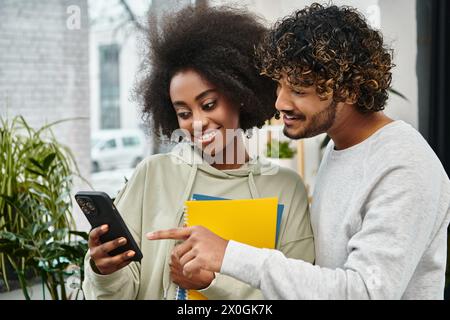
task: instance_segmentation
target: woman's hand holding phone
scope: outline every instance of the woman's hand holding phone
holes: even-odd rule
[[[99,273],[103,275],[109,275],[123,268],[132,262],[131,258],[136,254],[132,249],[118,255],[112,256],[108,253],[126,244],[127,240],[123,237],[115,239],[111,241],[103,243],[100,241],[100,237],[109,231],[108,225],[103,225],[91,230],[89,234],[89,239],[88,244],[90,252],[90,257],[96,268]]]

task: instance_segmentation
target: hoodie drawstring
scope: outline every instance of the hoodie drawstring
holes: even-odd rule
[[[192,166],[186,187],[182,197],[182,206],[178,211],[176,217],[176,221],[178,221],[178,225],[181,223],[184,217],[184,210],[185,212],[184,202],[189,199],[195,180],[198,168],[195,162]],[[168,250],[166,254],[163,272],[163,289],[164,291],[163,295],[163,299],[166,300],[167,298],[168,292],[171,284],[169,274],[170,273],[169,268],[169,261],[170,255]]]

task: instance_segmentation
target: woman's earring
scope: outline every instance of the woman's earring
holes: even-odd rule
[[[254,130],[251,129],[247,130],[246,135],[247,139],[251,139],[253,136],[253,131]]]
[[[279,111],[276,111],[275,116],[274,116],[276,120],[279,120],[281,116]]]

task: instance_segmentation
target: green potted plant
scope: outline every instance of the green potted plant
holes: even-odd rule
[[[290,146],[290,141],[280,141],[275,139],[271,139],[267,144],[266,155],[272,162],[277,164],[281,166],[289,168],[297,172],[297,162],[295,157],[296,153],[296,150]]]
[[[71,212],[72,204],[70,192],[74,175],[79,175],[73,156],[68,148],[58,143],[50,128],[59,122],[44,126],[37,130],[30,127],[22,116],[18,116],[10,120],[0,118],[0,272],[3,283],[9,291],[9,281],[12,275],[7,270],[12,269],[18,279],[25,298],[31,299],[28,291],[29,281],[25,274],[31,274],[41,279],[43,285],[50,294],[52,299],[69,299],[65,284],[67,276],[76,276],[83,280],[83,257],[87,249],[87,233],[74,231],[75,225]]]

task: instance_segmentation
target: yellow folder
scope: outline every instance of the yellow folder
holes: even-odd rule
[[[204,226],[224,239],[236,241],[261,248],[267,248],[271,249],[275,248],[277,218],[278,198],[262,198],[260,199],[224,200],[200,201],[185,201],[185,222],[187,226],[192,226],[199,225]],[[194,290],[188,290],[187,296],[188,300],[206,299],[202,294]]]

